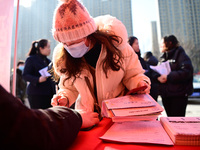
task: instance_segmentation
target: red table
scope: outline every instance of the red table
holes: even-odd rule
[[[130,144],[114,143],[110,143],[102,141],[102,140],[98,138],[103,135],[112,124],[112,123],[111,119],[106,118],[102,118],[104,119],[95,127],[92,130],[88,131],[80,131],[75,141],[69,149],[72,150],[147,150],[151,149],[156,150],[200,150],[200,146],[176,146],[178,145],[170,146],[161,145],[151,144]]]

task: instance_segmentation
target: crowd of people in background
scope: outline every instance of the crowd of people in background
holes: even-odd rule
[[[132,49],[137,55],[140,63],[142,67],[145,70],[144,75],[150,78],[151,84],[150,95],[157,101],[159,94],[161,97],[162,103],[168,116],[185,116],[186,109],[188,100],[188,96],[193,93],[193,88],[192,84],[193,78],[193,67],[190,59],[187,55],[184,50],[179,44],[178,39],[174,35],[166,36],[162,39],[161,48],[161,54],[160,58],[156,58],[150,50],[144,53],[143,58],[141,55],[139,45],[139,41],[137,37],[131,36],[128,39],[128,43],[132,48]],[[18,61],[17,65],[16,76],[16,97],[20,99],[24,104],[27,97],[30,108],[35,109],[45,109],[53,106],[60,105],[75,108],[75,99],[71,103],[68,98],[66,103],[66,97],[61,93],[63,92],[62,88],[64,84],[59,83],[58,81],[61,92],[59,96],[53,95],[56,94],[55,89],[56,81],[51,77],[55,74],[51,74],[51,76],[43,76],[38,72],[49,65],[51,65],[51,70],[53,67],[53,63],[47,57],[50,53],[50,42],[46,39],[42,39],[37,41],[33,41],[26,62],[22,60]],[[170,61],[171,72],[167,75],[160,74],[149,67],[154,66],[166,61]],[[96,57],[96,61],[92,62],[90,55],[98,55],[96,54],[91,54],[89,52],[84,55],[87,62],[92,64],[89,65],[90,71],[95,69],[90,69],[96,66],[98,56]],[[54,56],[60,59],[54,58],[55,64],[59,62],[63,65],[61,62],[60,58],[71,57],[72,60],[71,55],[68,55],[65,51],[61,53],[66,56]],[[100,51],[100,42],[92,49],[96,49]],[[13,76],[11,74],[10,86],[11,84],[11,91],[12,93]],[[63,68],[58,71],[62,72]],[[72,94],[76,93],[74,90]],[[63,78],[61,81],[65,81]],[[64,49],[61,47],[62,51]],[[60,80],[60,76],[58,79]]]
[[[138,42],[137,38],[133,36],[129,37],[129,43],[137,54],[143,69],[145,69],[145,74],[150,78],[151,82],[151,86],[150,95],[157,101],[158,96],[161,96],[162,103],[165,109],[167,116],[185,116],[188,100],[188,96],[192,94],[193,90],[193,68],[191,60],[185,52],[183,48],[179,45],[179,41],[177,39],[174,35],[165,36],[162,40],[160,50],[161,48],[161,55],[158,59],[154,56],[152,52],[145,52],[143,59],[141,56]],[[149,67],[159,65],[159,63],[165,62],[169,61],[171,72],[168,74],[160,74]]]

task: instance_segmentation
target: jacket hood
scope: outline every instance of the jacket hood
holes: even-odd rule
[[[123,41],[122,42],[121,44],[115,43],[114,43],[117,48],[123,50],[125,47],[127,43],[128,36],[126,28],[124,24],[119,20],[115,17],[109,15],[105,15],[103,16],[99,16],[95,18],[94,19],[97,26],[97,28],[99,31],[103,31],[107,30],[112,32],[110,33],[114,33],[117,36],[121,37]]]

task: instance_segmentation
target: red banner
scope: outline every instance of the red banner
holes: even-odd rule
[[[12,33],[13,20],[14,4],[14,0],[0,0],[0,84],[9,91],[10,89],[10,72],[11,66],[10,68],[11,60],[11,51]]]

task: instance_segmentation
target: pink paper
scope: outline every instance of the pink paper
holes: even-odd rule
[[[131,122],[126,122],[114,123],[100,139],[108,141],[127,143],[146,143],[157,144],[170,145],[174,145],[173,143],[163,128],[159,121],[133,121]]]

